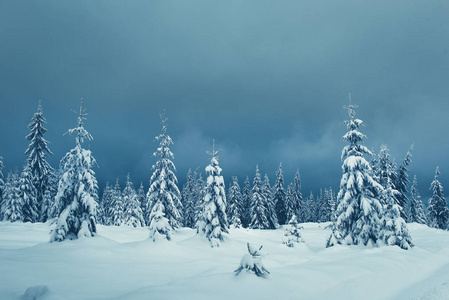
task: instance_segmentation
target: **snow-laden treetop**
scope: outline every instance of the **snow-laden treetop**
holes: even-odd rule
[[[76,145],[79,146],[84,142],[84,139],[93,140],[92,136],[88,131],[84,129],[84,124],[83,120],[87,119],[86,117],[87,115],[86,110],[83,106],[83,99],[81,99],[81,103],[79,112],[74,111],[74,113],[78,114],[78,126],[72,129],[69,129],[67,133],[71,135],[74,133],[77,133],[76,141]]]

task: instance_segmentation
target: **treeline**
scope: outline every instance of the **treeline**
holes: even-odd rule
[[[193,228],[208,238],[213,246],[218,246],[230,226],[257,229],[273,229],[290,222],[333,222],[333,230],[327,244],[396,244],[406,248],[413,245],[404,222],[417,222],[441,229],[448,229],[449,212],[439,177],[438,167],[431,187],[433,194],[426,209],[418,192],[416,175],[410,185],[409,175],[413,146],[407,153],[401,164],[397,167],[386,146],[382,145],[378,156],[361,144],[365,137],[358,129],[364,123],[355,117],[355,106],[350,104],[348,108],[350,119],[345,123],[349,131],[342,137],[348,144],[342,151],[343,174],[338,195],[330,188],[321,189],[318,193],[303,197],[299,170],[290,184],[285,184],[281,163],[276,174],[276,179],[272,187],[267,173],[262,178],[257,165],[253,181],[247,176],[241,187],[238,179],[234,176],[226,191],[218,156],[219,152],[213,144],[210,163],[205,169],[208,177],[204,181],[200,170],[188,171],[186,183],[180,191],[170,146],[173,142],[167,132],[167,120],[165,113],[161,114],[162,130],[156,138],[159,144],[154,155],[157,159],[153,167],[148,190],[141,184],[136,191],[129,175],[123,190],[118,181],[113,185],[107,183],[100,200],[97,181],[93,169],[97,163],[90,151],[83,148],[84,141],[93,139],[84,127],[85,110],[81,101],[77,126],[67,132],[75,137],[75,146],[61,160],[59,168],[56,172],[45,159],[52,154],[44,137],[46,121],[40,104],[28,127],[30,132],[26,137],[30,144],[25,152],[26,160],[22,171],[9,172],[5,182],[2,171],[4,165],[0,157],[0,181],[1,219],[7,221],[44,222],[54,218],[56,225],[51,234],[51,241],[95,235],[97,223],[106,225],[149,226],[151,239],[163,238],[170,239],[173,231],[181,226]]]

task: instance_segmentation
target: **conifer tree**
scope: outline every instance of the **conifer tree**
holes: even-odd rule
[[[419,194],[417,186],[418,185],[416,176],[415,174],[411,188],[410,210],[409,211],[409,222],[414,222],[422,224],[427,224],[427,221],[424,206],[420,195]]]
[[[348,131],[343,137],[344,141],[348,142],[348,145],[344,147],[341,158],[343,162],[342,170],[343,174],[340,184],[340,189],[337,200],[338,204],[336,212],[336,222],[334,223],[332,233],[327,242],[327,248],[336,244],[356,245],[361,244],[366,245],[370,243],[376,243],[379,236],[379,230],[380,224],[379,219],[382,215],[382,206],[377,197],[377,191],[383,188],[371,177],[371,167],[364,157],[364,155],[372,155],[366,146],[361,145],[365,136],[358,129],[363,125],[363,121],[355,118],[355,109],[357,106],[351,104],[351,100],[347,108],[349,114],[350,120],[345,121]]]
[[[39,212],[37,198],[37,191],[33,183],[34,181],[34,177],[28,164],[26,164],[20,176],[19,181],[19,196],[22,200],[23,204],[23,213],[25,222],[37,222],[39,219]]]
[[[103,191],[102,197],[100,202],[100,206],[102,211],[101,221],[99,216],[98,221],[100,224],[107,225],[111,225],[112,223],[110,214],[113,200],[113,197],[114,191],[109,182],[106,182],[106,185]]]
[[[321,214],[320,218],[322,222],[324,222],[333,221],[333,216],[335,209],[335,205],[332,193],[332,189],[325,189],[324,191],[323,200],[321,208]]]
[[[124,224],[127,226],[137,227],[141,227],[145,226],[145,222],[143,217],[143,213],[141,209],[139,201],[138,201],[136,192],[134,189],[133,184],[130,179],[130,175],[128,173],[125,189],[123,190],[122,197],[124,204]]]
[[[286,193],[284,187],[284,180],[282,168],[282,163],[280,163],[278,171],[276,173],[276,182],[274,188],[273,202],[275,203],[275,207],[278,220],[279,224],[282,225],[286,224],[287,220],[287,212]],[[290,214],[288,215],[291,215],[291,211]]]
[[[244,185],[242,193],[242,204],[243,208],[242,219],[242,223],[243,227],[248,228],[251,222],[251,210],[250,210],[252,198],[252,191],[249,178],[247,175]]]
[[[193,174],[190,168],[188,171],[186,184],[185,184],[181,193],[182,204],[184,209],[183,216],[184,221],[183,222],[184,226],[190,228],[195,228],[195,208],[196,210],[195,202],[196,176],[196,170]]]
[[[88,140],[93,140],[93,136],[84,129],[84,122],[86,115],[82,99],[78,116],[78,126],[68,131],[69,134],[76,134],[76,146],[62,158],[61,163],[62,174],[58,184],[58,189],[55,200],[62,203],[63,210],[60,214],[57,221],[56,227],[51,233],[51,241],[62,241],[67,238],[92,237],[96,232],[96,225],[98,193],[98,185],[95,177],[95,173],[92,169],[96,162],[90,150],[83,149],[82,144],[86,138]]]
[[[117,179],[113,190],[112,197],[112,201],[110,209],[110,215],[112,223],[112,225],[116,226],[120,226],[124,224],[124,220],[125,202],[124,204],[120,183],[119,185],[119,180]]]
[[[233,181],[229,189],[227,198],[228,200],[227,211],[227,215],[230,220],[229,221],[230,225],[237,229],[242,227],[241,217],[242,219],[242,196],[240,186],[239,187],[237,176],[232,176]]]
[[[288,223],[288,227],[287,225],[284,233],[283,242],[286,246],[290,247],[294,247],[295,242],[296,243],[304,243],[304,241],[300,233],[300,229],[302,229],[302,227],[298,224],[296,215],[293,215],[289,222]]]
[[[433,194],[429,201],[428,212],[428,218],[429,226],[434,227],[432,228],[442,229],[446,230],[448,228],[449,212],[444,194],[443,186],[441,184],[439,180],[440,171],[438,166],[435,173],[435,177],[431,185],[430,191],[432,189]]]
[[[42,209],[43,199],[45,191],[51,187],[52,187],[54,194],[56,189],[54,186],[55,182],[54,177],[55,177],[54,170],[46,160],[46,155],[53,155],[48,146],[48,142],[43,138],[47,130],[44,126],[47,120],[44,118],[41,104],[39,103],[37,112],[33,116],[31,121],[28,127],[30,132],[25,138],[30,141],[27,149],[25,153],[27,156],[27,162],[33,179],[32,183],[36,192],[35,196],[38,214],[38,218],[34,216],[32,220],[26,219],[32,222],[39,221],[47,221],[45,216],[49,213]],[[43,218],[39,217],[42,213]]]
[[[255,177],[253,182],[252,195],[251,203],[250,208],[251,221],[248,228],[257,229],[270,229],[270,224],[267,216],[268,212],[267,206],[268,207],[267,201],[263,193],[264,186],[261,180],[261,176],[260,175],[258,166],[256,166],[256,172]]]
[[[267,174],[265,174],[264,179],[262,192],[265,199],[266,199],[267,211],[267,218],[270,225],[269,228],[271,229],[275,229],[280,226],[277,217],[275,206],[275,204],[273,200],[273,192],[269,182],[269,178]]]
[[[218,247],[224,239],[223,233],[228,233],[228,224],[226,212],[226,198],[224,182],[221,172],[222,170],[219,166],[217,154],[222,150],[215,150],[215,141],[214,139],[212,152],[207,152],[212,156],[210,164],[205,168],[209,175],[207,179],[207,184],[205,192],[204,205],[205,236],[207,237],[210,242],[212,247]]]
[[[154,171],[150,179],[150,186],[147,195],[147,202],[152,208],[149,216],[150,232],[150,238],[154,240],[153,234],[158,233],[164,235],[168,240],[172,230],[181,226],[182,222],[181,215],[178,209],[182,207],[180,191],[177,186],[177,179],[175,173],[176,169],[174,164],[171,160],[174,156],[169,147],[173,142],[171,138],[167,134],[167,119],[164,113],[160,115],[162,127],[161,134],[156,137],[156,140],[159,141],[159,146],[154,154],[159,159],[153,167]]]
[[[301,190],[301,182],[299,170],[297,170],[294,180],[293,185],[293,191],[295,198],[295,203],[294,208],[298,218],[298,222],[305,222],[305,213],[306,215],[305,209],[305,205]]]
[[[23,207],[25,204],[23,198],[24,197],[20,197],[19,181],[19,177],[17,171],[8,174],[4,190],[3,199],[1,210],[2,220],[5,221],[12,221],[10,222],[22,221],[24,220]]]
[[[137,199],[139,203],[145,220],[145,192],[144,187],[142,182],[141,182],[138,190],[137,191]]]
[[[63,170],[59,168],[55,175],[54,180],[55,184],[50,188],[51,199],[49,207],[48,214],[47,212],[48,219],[53,219],[58,217],[62,211],[63,209],[63,199],[61,198],[56,198],[56,196],[58,184],[62,176]]]
[[[199,228],[199,227],[202,223],[204,226],[204,218],[203,214],[204,210],[205,185],[204,181],[202,177],[202,176],[201,172],[197,177],[197,179],[195,183],[195,192],[194,196],[195,200],[194,199],[195,205],[195,227]]]
[[[398,191],[397,200],[400,207],[400,216],[405,220],[409,219],[406,212],[406,208],[408,201],[407,195],[408,193],[408,186],[410,182],[408,178],[410,171],[408,168],[412,161],[411,159],[412,155],[411,153],[413,149],[413,144],[409,149],[401,165],[398,170],[397,175],[397,179],[394,185]]]
[[[312,191],[311,191],[309,196],[305,204],[305,222],[316,222],[316,211],[315,198]]]
[[[298,207],[297,202],[298,204],[298,202],[293,183],[291,183],[288,187],[285,199],[286,199],[285,203],[286,213],[286,219],[291,220],[293,216],[297,216],[297,211],[296,207]]]

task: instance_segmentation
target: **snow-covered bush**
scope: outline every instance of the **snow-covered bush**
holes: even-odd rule
[[[270,273],[264,266],[262,262],[262,257],[264,256],[261,250],[264,246],[256,247],[248,243],[247,242],[247,247],[249,254],[244,254],[241,259],[239,267],[234,271],[236,276],[240,274],[243,269],[247,270],[247,272],[253,273],[260,277],[264,277]]]

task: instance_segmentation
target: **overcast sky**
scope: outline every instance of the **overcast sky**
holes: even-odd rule
[[[206,151],[211,149],[213,137],[221,149],[220,161],[226,181],[236,174],[242,186],[247,174],[253,180],[255,165],[259,164],[262,173],[269,173],[272,183],[279,162],[283,162],[287,185],[299,168],[303,182],[303,195],[327,186],[338,187],[341,176],[341,136],[346,132],[341,122],[348,117],[344,107],[351,91],[354,104],[360,105],[356,115],[365,121],[366,145],[377,152],[382,143],[387,144],[399,164],[410,146],[414,142],[412,174],[417,174],[422,196],[427,194],[436,166],[440,165],[442,183],[449,188],[449,117],[449,1],[268,1],[264,0],[238,1],[146,1],[0,1],[0,155],[4,157],[5,171],[22,166],[25,157],[27,126],[41,98],[48,124],[46,137],[54,154],[48,161],[56,168],[63,155],[75,145],[74,137],[62,135],[76,124],[76,117],[70,110],[79,108],[80,97],[84,98],[89,115],[85,125],[96,140],[86,144],[93,152],[100,167],[96,172],[101,186],[118,177],[123,181],[129,171],[136,184],[143,181],[147,189],[156,145],[154,138],[160,131],[159,113],[166,109],[179,181],[184,183],[188,168],[204,168],[209,161]]]

